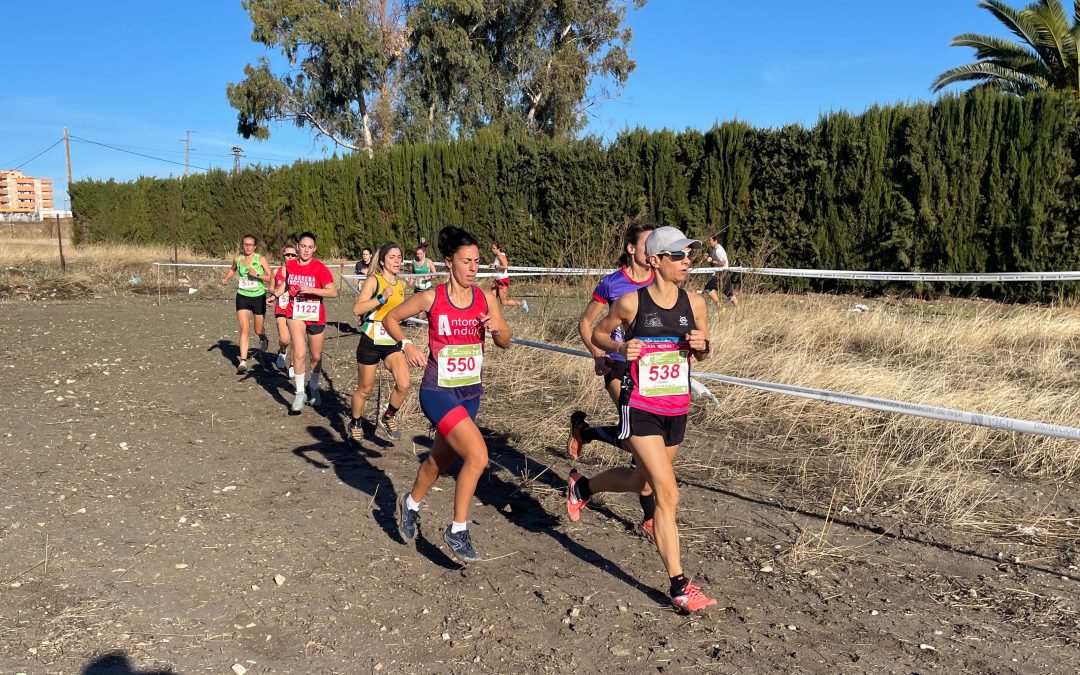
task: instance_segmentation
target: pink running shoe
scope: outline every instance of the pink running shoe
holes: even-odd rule
[[[681,612],[686,613],[695,612],[716,604],[716,600],[711,599],[704,595],[700,588],[693,584],[691,580],[678,595],[671,596],[672,605]]]
[[[575,469],[572,469],[569,475],[566,507],[569,517],[572,522],[577,522],[580,518],[581,511],[585,508],[589,500],[579,499],[576,487],[578,480],[584,477]]]

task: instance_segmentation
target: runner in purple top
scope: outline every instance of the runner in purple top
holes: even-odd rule
[[[624,236],[624,250],[619,260],[620,268],[602,279],[597,286],[579,321],[579,334],[586,347],[593,356],[596,375],[604,377],[605,387],[618,411],[622,379],[626,369],[626,360],[621,354],[606,353],[592,342],[593,327],[602,313],[624,295],[650,285],[655,276],[644,255],[645,243],[655,226],[646,223],[634,222],[629,224]],[[591,426],[586,423],[586,413],[576,410],[571,416],[567,449],[572,458],[577,459],[584,445],[596,439],[620,448],[619,425]],[[643,511],[642,531],[652,540],[655,503],[651,487],[646,483],[638,497]],[[621,342],[623,338],[621,324],[610,335],[615,341]]]

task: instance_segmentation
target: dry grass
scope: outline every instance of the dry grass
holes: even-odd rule
[[[744,293],[740,310],[710,308],[714,353],[698,370],[1076,426],[1080,426],[1080,318],[1078,310],[964,301],[940,302]],[[709,383],[720,407],[696,403],[692,412],[690,440],[678,461],[681,475],[723,484],[744,477],[789,487],[825,508],[835,490],[837,507],[909,522],[970,523],[995,497],[1000,476],[1063,481],[1080,475],[1080,445],[1072,442],[888,414]],[[561,444],[570,411],[581,408],[595,420],[613,421],[611,405],[586,360],[518,347],[490,359],[490,380],[507,404],[485,408],[485,419],[498,429],[509,431],[524,451],[539,453]],[[513,320],[517,336],[580,348],[575,323],[587,291],[555,282],[536,285],[548,303],[545,311]],[[615,465],[626,457],[614,449],[601,459]],[[869,304],[869,313],[849,312],[855,301]]]

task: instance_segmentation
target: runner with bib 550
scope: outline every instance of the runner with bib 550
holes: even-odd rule
[[[421,502],[442,472],[447,471],[456,455],[465,462],[457,477],[453,521],[443,536],[452,556],[464,564],[479,559],[467,528],[469,511],[479,478],[488,463],[487,446],[475,422],[480,403],[485,333],[489,333],[496,346],[504,349],[510,346],[511,334],[492,291],[482,291],[475,283],[481,257],[476,239],[462,229],[450,226],[439,232],[438,245],[450,274],[449,282],[416,294],[382,318],[385,329],[402,347],[410,365],[425,368],[419,394],[421,408],[436,430],[434,447],[420,467],[410,492],[403,493],[398,500],[398,527],[405,542],[414,540],[418,531]],[[406,341],[400,322],[423,312],[429,315],[429,354],[426,359],[416,346]]]
[[[590,480],[572,469],[568,482],[567,510],[571,520],[576,522],[592,495],[603,492],[639,492],[646,481],[653,489],[655,497],[654,533],[656,546],[669,576],[671,602],[676,609],[688,613],[716,604],[683,574],[676,516],[679,494],[672,462],[684,438],[690,399],[690,357],[702,361],[709,352],[706,300],[697,294],[688,294],[680,286],[688,276],[692,251],[700,247],[699,241],[688,239],[675,227],[662,227],[652,231],[645,243],[646,259],[656,273],[652,285],[621,296],[594,329],[591,342],[601,349],[625,356],[628,366],[622,382],[620,437],[635,456],[636,468],[611,468]],[[615,340],[611,334],[620,325],[623,329],[623,341]]]

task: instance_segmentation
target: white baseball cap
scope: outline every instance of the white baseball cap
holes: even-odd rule
[[[646,241],[645,248],[646,256],[656,255],[681,251],[687,248],[696,249],[701,247],[700,241],[687,238],[679,229],[669,226],[665,226],[653,230]]]

